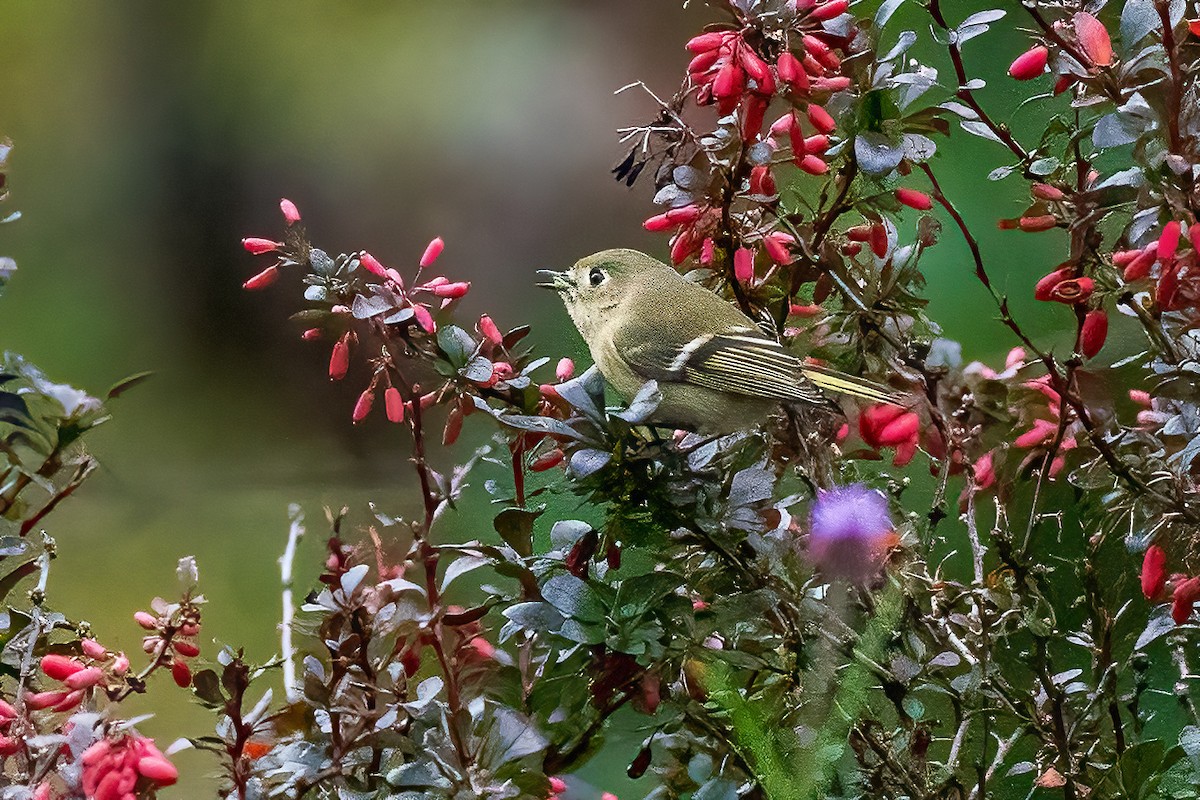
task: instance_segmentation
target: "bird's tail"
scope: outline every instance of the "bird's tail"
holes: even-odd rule
[[[865,399],[870,401],[905,407],[910,405],[905,395],[896,391],[885,385],[828,368],[807,363],[802,366],[801,370],[807,379],[823,390]]]

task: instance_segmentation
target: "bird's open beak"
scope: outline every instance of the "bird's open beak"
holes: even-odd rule
[[[541,282],[536,285],[542,288],[546,288],[561,292],[568,290],[574,287],[573,283],[570,279],[568,273],[549,270],[538,270],[538,275],[548,279],[546,282]]]

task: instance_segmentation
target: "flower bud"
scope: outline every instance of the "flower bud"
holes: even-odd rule
[[[64,684],[70,689],[75,690],[81,690],[90,688],[103,680],[104,672],[98,667],[91,666],[80,670],[69,676],[64,680]]]
[[[130,663],[127,657],[121,652],[114,660],[112,667],[111,667],[113,674],[119,677],[124,676],[128,671],[130,667]]]
[[[381,278],[387,278],[387,268],[371,254],[365,250],[360,252],[358,257],[360,265],[369,272]]]
[[[804,138],[804,150],[808,153],[812,154],[823,153],[829,148],[829,138],[823,134],[818,134]]]
[[[849,5],[849,0],[827,0],[827,2],[817,6],[811,11],[811,16],[815,19],[821,21],[825,21],[845,13]]]
[[[1034,183],[1031,188],[1031,193],[1034,198],[1053,202],[1062,201],[1065,197],[1065,193],[1058,188],[1045,183]]]
[[[744,73],[739,67],[731,62],[727,62],[718,71],[712,83],[712,95],[719,100],[724,100],[740,96],[744,82]],[[722,108],[723,113],[725,107],[723,103]]]
[[[797,166],[803,171],[809,174],[816,175],[820,175],[825,174],[828,170],[828,165],[821,157],[811,154],[806,154],[797,162]]]
[[[1108,330],[1108,318],[1106,312],[1102,309],[1093,309],[1086,314],[1080,332],[1080,345],[1083,355],[1087,358],[1093,358],[1104,345]]]
[[[148,612],[142,611],[138,611],[132,616],[137,624],[147,630],[157,630],[158,618]]]
[[[81,640],[81,647],[85,655],[96,660],[103,660],[107,658],[108,654],[105,648],[95,640],[90,638],[85,638]]]
[[[386,415],[388,420],[393,423],[401,423],[404,419],[404,403],[399,390],[394,387],[388,387],[384,394]]]
[[[1057,218],[1051,214],[1028,217],[1024,216],[1020,217],[1018,223],[1018,228],[1025,232],[1039,232],[1049,230],[1055,228],[1058,222]]]
[[[422,269],[429,267],[437,260],[444,248],[444,242],[439,236],[429,242],[419,262],[419,267]]]
[[[734,253],[734,273],[737,281],[744,284],[748,283],[754,278],[754,255],[752,250],[745,247],[741,247]]]
[[[137,773],[159,786],[166,786],[174,784],[178,779],[178,770],[171,762],[161,755],[151,755],[140,758],[137,762]]]
[[[1140,251],[1134,251],[1135,257],[1124,267],[1123,278],[1127,283],[1146,277],[1149,273],[1157,258],[1157,245],[1152,245]]]
[[[412,306],[414,313],[414,318],[421,329],[428,333],[434,333],[436,329],[436,325],[428,308],[425,304],[414,303]]]
[[[277,265],[272,265],[249,279],[243,283],[243,288],[247,290],[259,290],[267,287],[275,283],[279,276],[279,271]]]
[[[1172,618],[1177,625],[1184,624],[1190,619],[1196,599],[1200,599],[1200,576],[1196,576],[1187,579],[1175,587],[1172,599]]]
[[[726,31],[714,31],[698,35],[689,40],[686,45],[686,49],[694,53],[701,53],[716,49],[724,42],[726,38],[732,35],[732,32]]]
[[[530,471],[535,472],[540,472],[548,470],[562,463],[565,457],[564,452],[559,448],[555,448],[542,455],[532,461],[529,466]]]
[[[494,345],[499,346],[503,340],[503,336],[494,322],[489,315],[485,314],[480,317],[478,325],[481,334],[490,342]]]
[[[1008,74],[1016,80],[1031,80],[1041,75],[1047,67],[1049,52],[1045,46],[1039,45],[1032,48],[1016,58],[1009,67]]]
[[[696,54],[689,63],[686,70],[693,75],[698,75],[707,71],[721,58],[722,54],[719,50],[714,49]]]
[[[336,381],[341,380],[346,376],[349,366],[349,345],[346,337],[344,336],[333,345],[328,369],[330,380]]]
[[[1158,259],[1164,262],[1173,258],[1177,250],[1181,235],[1181,226],[1178,221],[1172,220],[1165,225],[1161,234],[1157,242],[1156,254]]]
[[[436,296],[441,298],[456,299],[460,298],[466,295],[470,288],[470,282],[453,282],[431,287],[431,292]]]
[[[551,792],[555,794],[561,794],[567,790],[567,785],[562,779],[556,776],[552,776],[548,778]]]
[[[1130,389],[1128,393],[1130,400],[1135,403],[1148,409],[1152,407],[1152,399],[1150,393],[1144,390]]]
[[[923,192],[908,188],[900,188],[895,191],[895,197],[902,204],[917,210],[925,211],[931,209],[933,204],[930,196]]]
[[[196,657],[200,654],[200,650],[197,645],[191,642],[177,640],[172,642],[173,649],[180,655],[186,658]]]
[[[706,237],[702,244],[700,258],[700,264],[707,266],[711,265],[714,259],[715,243],[711,237]]]
[[[775,195],[777,187],[774,178],[768,165],[760,165],[752,168],[749,181],[749,191],[751,195],[770,196]]]
[[[24,700],[26,707],[32,710],[41,710],[55,706],[66,700],[68,693],[64,691],[45,691],[47,692],[31,693],[24,695]]]
[[[356,424],[366,418],[369,414],[373,405],[374,394],[373,389],[369,388],[361,393],[357,400],[352,413],[352,422]]]
[[[661,213],[647,218],[643,223],[643,228],[648,231],[653,232],[660,232],[674,228],[675,224],[666,213]]]
[[[245,250],[255,255],[260,255],[269,252],[281,249],[284,245],[282,243],[263,238],[251,237],[242,239],[242,244]]]
[[[41,659],[40,665],[43,672],[49,677],[57,681],[62,681],[74,674],[84,669],[84,665],[75,659],[67,656],[56,654],[48,654]]]
[[[1141,585],[1144,596],[1151,601],[1158,602],[1164,599],[1167,575],[1166,570],[1167,557],[1165,551],[1157,545],[1150,545],[1145,554],[1141,574]]]
[[[794,90],[803,91],[808,88],[808,77],[800,62],[792,52],[784,51],[778,56],[776,64],[777,72],[780,79]]]
[[[53,706],[52,710],[59,713],[69,711],[79,706],[83,699],[84,695],[84,690],[80,689],[68,693],[62,701]]]
[[[795,244],[795,238],[783,231],[774,231],[763,238],[763,247],[769,258],[776,263],[782,265],[790,264],[794,259],[788,248],[789,244]]]
[[[884,258],[887,254],[889,248],[889,244],[887,230],[883,224],[877,223],[870,227],[870,245],[873,253],[880,258]]]
[[[828,134],[834,131],[837,127],[837,123],[829,113],[821,106],[814,104],[809,104],[807,108],[807,115],[810,122],[817,131],[821,134]]]
[[[443,431],[442,444],[447,447],[455,443],[461,432],[463,420],[463,414],[459,408],[456,406],[451,408]]]
[[[574,362],[569,358],[565,357],[560,360],[556,366],[556,376],[559,381],[565,381],[569,379],[574,375],[575,369]]]
[[[280,209],[284,217],[287,224],[291,225],[301,220],[301,216],[296,205],[288,199],[284,198],[280,200]]]
[[[175,659],[172,664],[171,671],[172,677],[177,686],[181,688],[187,688],[190,686],[192,677],[190,668],[186,662],[179,659]]]

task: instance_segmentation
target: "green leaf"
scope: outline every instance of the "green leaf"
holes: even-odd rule
[[[0,601],[2,601],[16,586],[21,580],[35,573],[39,570],[38,559],[36,557],[21,564],[0,578]]]
[[[567,617],[586,622],[602,622],[605,616],[605,606],[599,595],[583,580],[573,575],[564,573],[556,575],[546,582],[541,589],[544,600]]]
[[[151,371],[143,371],[129,376],[115,383],[108,391],[106,395],[106,399],[113,399],[118,397],[127,390],[143,383],[151,377],[154,373]]]
[[[195,673],[192,682],[193,693],[201,702],[213,707],[222,706],[226,700],[221,690],[220,681],[215,671],[210,669],[206,669]]]
[[[507,508],[500,512],[493,520],[493,526],[502,539],[523,557],[528,557],[533,554],[532,535],[534,523],[545,510],[544,505],[534,510],[528,510],[517,508]]]
[[[438,344],[450,363],[457,369],[461,369],[475,352],[477,345],[473,338],[463,329],[453,325],[448,325],[439,329],[437,335]]]

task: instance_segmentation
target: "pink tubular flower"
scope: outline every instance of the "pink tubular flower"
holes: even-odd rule
[[[565,458],[564,452],[559,448],[554,448],[535,459],[531,462],[529,467],[532,472],[539,472],[546,471],[562,463]]]
[[[849,5],[849,0],[825,0],[827,1],[814,7],[810,13],[813,18],[820,21],[828,20],[845,13]]]
[[[41,710],[57,706],[65,701],[68,697],[68,693],[63,691],[44,691],[46,692],[31,693],[25,695],[24,699],[26,707],[32,710]]]
[[[1053,229],[1057,226],[1058,222],[1057,218],[1052,214],[1044,214],[1046,215],[1028,216],[1023,216],[1018,219],[1017,227],[1022,231],[1027,232],[1040,232]]]
[[[1108,329],[1108,318],[1105,310],[1097,308],[1087,312],[1080,330],[1080,345],[1081,351],[1086,358],[1092,358],[1101,350],[1106,340]]]
[[[334,345],[332,349],[329,365],[329,374],[330,380],[341,380],[346,376],[349,366],[349,347],[347,339],[344,335]]]
[[[788,247],[795,242],[795,238],[790,234],[783,231],[775,231],[764,237],[763,242],[764,250],[773,262],[782,265],[790,264],[794,259]]]
[[[387,278],[387,268],[371,254],[366,251],[361,251],[359,255],[359,261],[362,267],[371,273],[381,278]]]
[[[130,733],[116,738],[105,738],[97,742],[84,751],[80,758],[82,765],[82,783],[85,796],[102,800],[116,800],[130,795],[135,784],[142,778],[159,787],[171,785],[178,780],[178,771],[150,740],[135,733]]]
[[[451,299],[457,299],[465,296],[468,292],[471,286],[470,282],[450,282],[430,287],[430,291],[437,297]]]
[[[374,399],[374,391],[369,388],[362,392],[357,400],[352,413],[352,420],[354,424],[360,422],[368,416],[372,408]]]
[[[552,776],[548,778],[551,792],[555,794],[560,794],[567,790],[567,785],[560,777]]]
[[[901,467],[909,463],[915,455],[918,445],[920,420],[916,413],[905,408],[882,404],[868,408],[861,413],[859,419],[859,427],[860,435],[865,443],[877,450],[882,447],[894,447],[896,452],[893,461],[894,466]]]
[[[393,423],[400,423],[404,421],[404,403],[399,390],[394,387],[389,387],[384,394],[386,415],[388,420]]]
[[[63,682],[70,690],[80,690],[90,688],[96,685],[102,681],[104,677],[104,672],[98,667],[87,667],[67,677]]]
[[[498,346],[502,343],[503,337],[499,329],[489,315],[485,314],[480,316],[479,325],[480,333],[491,343]]]
[[[255,237],[242,238],[242,244],[245,250],[255,255],[259,255],[281,249],[284,245],[281,243],[268,239]]]
[[[81,642],[81,647],[85,655],[92,659],[103,660],[108,657],[108,652],[103,646],[94,639],[84,638]]]
[[[574,375],[575,367],[573,360],[569,358],[565,357],[560,360],[556,366],[556,378],[560,381],[565,381],[569,379]]]
[[[821,134],[828,134],[833,132],[837,126],[836,122],[826,109],[821,106],[814,104],[810,104],[807,108],[807,115],[810,122],[817,131]]]
[[[1165,599],[1165,589],[1167,576],[1166,569],[1167,556],[1164,550],[1156,545],[1151,545],[1147,550],[1144,557],[1141,574],[1141,587],[1144,595],[1148,600],[1159,602]]]
[[[1041,44],[1032,48],[1016,58],[1009,67],[1008,74],[1016,80],[1031,80],[1041,75],[1047,66],[1049,53],[1048,49]]]
[[[824,574],[857,582],[862,582],[876,576],[885,563],[888,552],[898,541],[889,513],[887,499],[880,493],[860,483],[820,491],[811,507],[806,552],[808,557]]]
[[[422,269],[429,267],[435,262],[442,252],[444,248],[444,242],[439,236],[429,242],[419,262],[419,267]]]
[[[40,665],[43,672],[49,677],[57,681],[63,681],[72,675],[84,669],[84,665],[75,659],[67,656],[56,654],[48,654],[41,659]]]
[[[272,265],[249,279],[243,283],[243,288],[251,291],[263,289],[275,283],[279,276],[279,271],[277,265]]]
[[[1190,619],[1196,600],[1200,600],[1200,575],[1189,578],[1175,586],[1172,597],[1172,618],[1177,625],[1182,625]]]
[[[1181,225],[1177,220],[1172,220],[1165,225],[1157,242],[1156,253],[1157,259],[1166,262],[1175,256],[1181,236]]]
[[[289,199],[284,198],[280,200],[280,209],[284,217],[287,224],[291,225],[301,220],[301,216],[296,205]]]
[[[734,253],[734,271],[735,277],[739,283],[747,284],[754,278],[754,254],[752,250],[743,246]]]
[[[932,200],[928,194],[920,191],[908,188],[900,188],[895,191],[895,196],[898,201],[904,205],[922,211],[930,210],[933,205]]]
[[[436,329],[436,325],[429,310],[425,305],[413,303],[412,307],[414,312],[414,318],[419,326],[427,333],[434,333]]]

